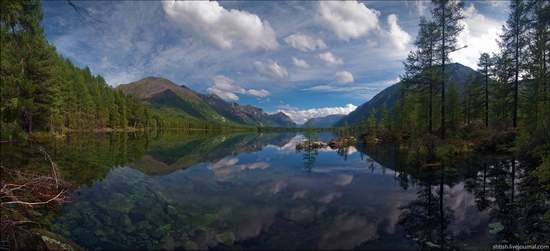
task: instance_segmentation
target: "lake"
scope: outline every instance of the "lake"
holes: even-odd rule
[[[525,180],[523,162],[509,156],[490,155],[462,157],[451,164],[436,166],[412,166],[406,164],[407,154],[396,145],[365,146],[361,144],[338,150],[327,148],[315,151],[297,151],[294,146],[304,138],[301,133],[227,134],[182,132],[123,133],[106,134],[99,137],[71,135],[63,140],[10,143],[2,143],[2,165],[47,172],[49,165],[36,148],[42,146],[59,166],[66,180],[79,186],[71,197],[72,203],[64,205],[60,212],[43,212],[40,218],[42,226],[66,237],[87,249],[106,250],[194,249],[231,250],[265,250],[406,249],[492,249],[493,245],[502,243],[525,244],[533,231],[526,222],[540,217],[547,204],[532,202],[538,189],[529,187]],[[317,133],[321,140],[329,140],[336,136],[330,133]],[[516,217],[521,211],[525,217]]]

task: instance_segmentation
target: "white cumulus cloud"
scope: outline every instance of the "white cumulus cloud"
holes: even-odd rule
[[[394,14],[390,14],[387,19],[388,23],[390,27],[389,36],[393,44],[400,50],[404,50],[406,45],[410,42],[411,38],[411,37],[408,33],[401,29],[401,28],[397,23],[398,17]]]
[[[246,91],[247,94],[258,97],[262,98],[270,95],[270,93],[266,90],[264,89],[260,90],[250,89]]]
[[[254,96],[262,98],[271,95],[268,91],[264,89],[260,90],[251,89],[247,90],[235,84],[235,81],[225,76],[221,75],[213,76],[214,85],[206,89],[208,93],[219,95],[220,98],[227,100],[240,100],[236,93],[241,94],[245,94]]]
[[[304,60],[297,59],[296,57],[292,57],[294,64],[299,67],[304,68],[309,68],[309,64]]]
[[[338,65],[343,64],[343,60],[344,59],[335,57],[331,52],[328,52],[320,54],[319,53],[318,57],[323,60],[326,61],[328,66]]]
[[[251,49],[274,49],[278,48],[278,44],[275,33],[268,21],[260,19],[257,15],[235,9],[230,10],[226,10],[215,1],[163,1],[163,8],[169,20],[186,28],[204,37],[220,48],[229,49],[233,47],[234,42],[242,43]]]
[[[349,83],[354,81],[354,77],[353,76],[350,72],[346,71],[340,71],[335,74],[336,78],[336,81],[339,83]]]
[[[259,61],[254,61],[254,65],[260,74],[262,76],[271,79],[283,79],[288,77],[288,73],[285,68],[270,60],[268,63],[263,63]]]
[[[222,75],[218,75],[213,77],[213,80],[216,88],[226,91],[240,93],[244,93],[247,91],[241,87],[237,85],[234,85],[235,81],[229,78]]]
[[[347,41],[351,38],[357,38],[367,34],[370,30],[377,29],[378,23],[379,11],[367,8],[363,3],[359,3],[355,1],[321,1],[318,6],[317,13],[315,19],[317,23],[333,31],[337,35],[339,39]]]
[[[450,56],[454,61],[475,69],[477,68],[477,61],[480,57],[480,53],[487,53],[498,52],[500,51],[496,40],[498,39],[501,32],[501,28],[504,23],[488,18],[477,12],[472,3],[468,8],[465,8],[463,13],[466,19],[459,21],[464,27],[463,31],[459,34],[457,41],[459,48],[467,45],[469,47],[461,49],[450,54]]]
[[[344,107],[333,107],[315,108],[303,110],[287,105],[278,106],[279,109],[274,113],[280,112],[284,113],[291,118],[294,122],[298,124],[302,124],[306,122],[309,115],[313,118],[322,117],[335,114],[342,114],[346,115],[355,110],[358,107],[352,104],[348,104]]]
[[[299,32],[297,33],[289,36],[284,39],[285,42],[294,48],[295,48],[302,51],[314,51],[317,49],[326,49],[327,45],[320,39],[314,39],[311,37],[307,35],[302,34]]]

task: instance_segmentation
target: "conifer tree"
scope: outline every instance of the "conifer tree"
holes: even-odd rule
[[[501,53],[512,59],[512,61],[508,69],[512,74],[512,79],[506,79],[505,84],[511,84],[513,90],[512,95],[513,95],[512,108],[513,108],[512,115],[512,126],[517,128],[518,112],[519,82],[520,75],[525,66],[523,65],[526,61],[527,54],[526,56],[527,39],[526,34],[528,30],[528,25],[529,21],[526,15],[526,3],[522,0],[510,0],[510,14],[508,19],[502,29],[502,35],[500,35],[499,45],[501,49]]]
[[[446,83],[445,70],[445,65],[450,61],[449,56],[450,53],[457,50],[457,38],[462,29],[465,27],[459,24],[459,20],[464,19],[461,11],[464,5],[464,2],[457,2],[449,0],[432,0],[432,2],[435,6],[431,11],[434,21],[437,22],[441,35],[437,45],[440,54],[441,66],[441,72],[442,78],[438,80],[441,82],[441,139],[445,139],[446,134],[445,113],[445,95],[446,97],[445,88]]]
[[[480,85],[480,82],[476,76],[476,74],[472,72],[467,76],[464,87],[463,98],[464,96],[463,105],[463,113],[468,124],[470,124],[473,119],[477,119],[480,111],[480,107],[485,103],[481,98],[482,94],[482,89]]]
[[[483,92],[485,97],[484,101],[485,111],[485,127],[488,127],[489,115],[489,77],[491,68],[493,64],[490,55],[487,53],[482,53],[478,61],[478,71],[482,73],[484,77],[484,85]]]

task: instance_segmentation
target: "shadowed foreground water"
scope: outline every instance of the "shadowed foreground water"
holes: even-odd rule
[[[59,157],[65,149],[81,150],[83,155],[70,158],[59,158],[68,179],[79,180],[82,187],[72,197],[75,202],[64,206],[61,213],[48,224],[53,232],[62,234],[87,249],[145,250],[156,249],[215,249],[219,250],[312,249],[434,249],[447,248],[470,249],[490,249],[493,244],[514,241],[513,224],[517,224],[501,208],[511,198],[521,199],[519,189],[521,170],[517,161],[509,158],[487,157],[470,157],[450,166],[428,167],[412,167],[404,164],[404,153],[392,146],[381,146],[366,148],[360,144],[345,149],[335,150],[328,148],[315,151],[295,151],[295,143],[302,140],[302,135],[293,133],[267,134],[179,135],[168,134],[124,136],[122,140],[113,140],[111,134],[109,146],[102,146],[108,153],[119,146],[120,155],[110,155],[100,151],[88,156],[85,144],[80,147],[50,146]],[[321,139],[329,139],[334,136],[323,132]],[[83,167],[80,173],[75,165]]]

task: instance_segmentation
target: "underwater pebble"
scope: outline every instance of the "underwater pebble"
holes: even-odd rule
[[[198,250],[198,245],[194,242],[190,240],[186,242],[185,241],[184,248],[187,250]]]
[[[170,214],[177,214],[179,213],[177,209],[171,205],[168,205],[167,208],[167,213]]]

